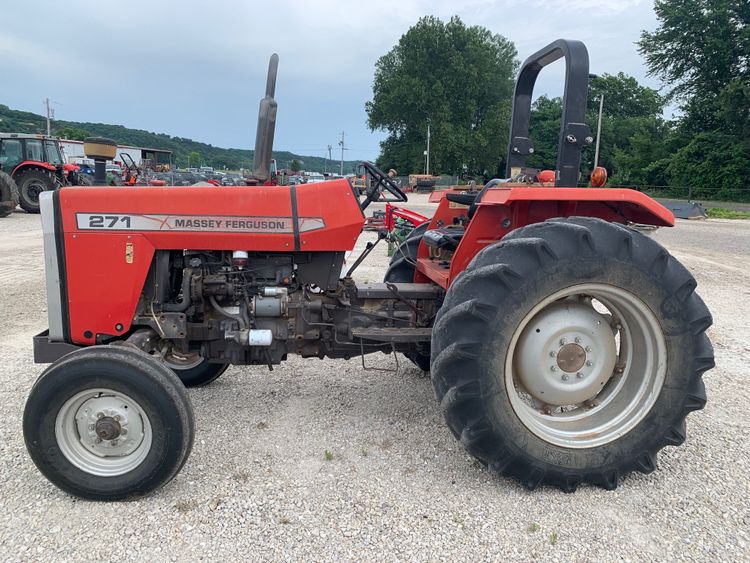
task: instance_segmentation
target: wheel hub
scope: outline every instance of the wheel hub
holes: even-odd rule
[[[518,379],[528,393],[535,399],[543,404],[557,406],[576,405],[595,397],[613,373],[617,359],[617,349],[614,335],[605,317],[599,313],[588,303],[572,299],[552,304],[535,315],[525,328],[519,339],[514,364]]]
[[[121,475],[140,465],[148,454],[152,443],[152,431],[149,419],[137,401],[122,392],[101,388],[96,388],[79,392],[64,403],[57,414],[55,425],[55,433],[58,445],[64,457],[75,466],[88,473],[100,476],[112,476]]]
[[[103,417],[96,422],[95,427],[95,431],[98,437],[103,440],[112,440],[118,438],[121,434],[122,427],[119,422],[112,417]]]
[[[567,372],[576,372],[583,367],[586,361],[586,353],[583,347],[577,344],[571,343],[563,346],[557,354],[557,364],[560,369]]]

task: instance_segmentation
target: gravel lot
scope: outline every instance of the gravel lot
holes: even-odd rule
[[[717,368],[706,375],[709,405],[688,418],[688,439],[683,447],[665,449],[659,456],[659,469],[650,475],[630,474],[613,493],[587,486],[570,496],[547,487],[530,493],[513,481],[492,476],[469,458],[444,425],[428,379],[401,357],[401,373],[365,372],[359,361],[293,359],[269,373],[266,368],[232,368],[210,387],[189,392],[197,419],[196,444],[185,468],[167,487],[139,502],[101,504],[80,501],[62,493],[40,475],[26,454],[21,431],[22,410],[28,392],[42,368],[32,362],[31,336],[47,326],[40,219],[20,212],[0,221],[0,340],[6,350],[0,377],[0,560],[176,560],[180,559],[321,560],[495,560],[508,557],[526,560],[625,560],[704,559],[731,561],[750,559],[750,414],[750,328],[750,222],[713,220],[679,223],[675,229],[661,229],[655,236],[693,271],[716,322],[710,333],[716,352]],[[357,275],[361,280],[380,281],[387,262],[385,245],[379,246]],[[369,365],[393,366],[392,356],[368,356]],[[417,195],[411,208],[424,211],[432,207]],[[358,246],[375,237],[365,233]]]

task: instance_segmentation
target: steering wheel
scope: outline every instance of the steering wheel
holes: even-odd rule
[[[371,202],[375,201],[390,202],[407,202],[408,198],[391,177],[386,174],[371,162],[365,161],[359,164],[364,167],[366,172],[372,179],[370,186],[367,190],[365,199],[361,202],[360,207],[362,211],[369,206]],[[386,198],[382,197],[385,190],[396,198]]]

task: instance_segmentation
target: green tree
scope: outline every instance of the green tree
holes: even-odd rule
[[[90,132],[84,129],[80,128],[66,126],[59,129],[55,131],[55,135],[61,138],[65,139],[83,141],[87,137],[91,136]]]
[[[590,79],[586,121],[592,131],[596,131],[600,95],[604,96],[599,164],[605,168],[620,181],[636,182],[633,169],[641,169],[660,157],[654,151],[663,141],[665,132],[668,128],[661,117],[665,100],[654,90],[641,85],[632,77],[619,73],[615,75],[606,74]],[[530,119],[530,131],[536,153],[526,161],[529,166],[541,169],[554,169],[556,165],[562,107],[561,99],[541,96],[533,104]],[[593,168],[595,152],[594,146],[583,149],[581,161],[582,180],[586,178]],[[638,181],[643,181],[646,176],[638,175]]]
[[[676,190],[694,187],[693,194],[703,197],[750,199],[750,123],[750,2],[735,0],[657,0],[654,8],[660,24],[654,32],[642,32],[639,49],[652,73],[667,85],[669,99],[679,103],[682,112],[669,143],[673,145],[672,154],[662,161],[667,182]]]
[[[289,167],[291,171],[295,172],[299,172],[301,169],[301,164],[299,160],[295,159],[293,159],[290,163]]]
[[[385,168],[393,168],[405,172],[419,172],[423,169],[428,121],[431,129],[431,171],[457,173],[465,168],[472,173],[493,173],[502,168],[507,139],[514,74],[517,68],[516,49],[510,41],[479,26],[467,26],[456,16],[446,22],[431,16],[422,18],[401,37],[397,45],[377,61],[373,85],[373,99],[366,104],[369,128],[387,131],[388,136],[381,146],[380,164]]]
[[[190,151],[187,157],[188,161],[188,167],[195,167],[199,165],[201,161],[201,154],[196,151]]]
[[[738,0],[656,0],[654,9],[660,24],[654,32],[643,31],[638,45],[640,53],[644,56],[651,74],[661,79],[668,87],[668,97],[680,103],[685,114],[682,125],[695,133],[717,128],[726,124],[727,111],[734,126],[737,108],[732,106],[738,102],[746,120],[750,105],[747,87],[750,82],[750,2]]]

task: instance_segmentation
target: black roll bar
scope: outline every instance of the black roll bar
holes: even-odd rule
[[[555,186],[560,187],[575,187],[578,183],[581,150],[593,141],[589,127],[585,123],[585,115],[587,104],[589,69],[589,57],[585,46],[581,41],[559,39],[533,54],[523,62],[515,87],[513,101],[507,163],[507,177],[515,176],[525,164],[526,158],[535,152],[529,136],[529,124],[533,89],[538,75],[544,67],[561,58],[565,58],[566,67],[561,126],[559,139]]]

